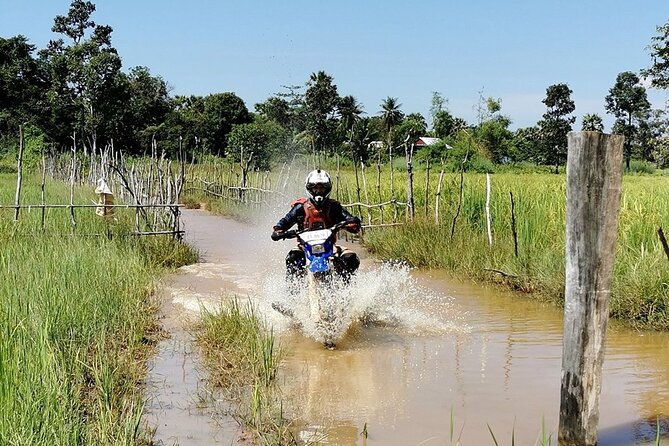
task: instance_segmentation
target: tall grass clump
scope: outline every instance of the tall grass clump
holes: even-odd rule
[[[147,445],[151,436],[139,427],[143,406],[142,380],[145,374],[145,359],[151,348],[156,327],[152,295],[154,278],[163,263],[175,264],[194,254],[183,251],[175,242],[146,242],[125,235],[133,229],[126,227],[122,214],[113,223],[94,216],[94,208],[78,214],[76,230],[72,231],[67,210],[50,210],[42,224],[41,212],[22,210],[19,221],[13,221],[13,212],[0,212],[0,381],[0,444],[17,445]],[[49,203],[69,201],[69,190],[55,183],[49,187]],[[24,187],[25,203],[38,203],[39,184],[28,178]],[[13,190],[2,186],[0,190],[0,204],[13,203]],[[0,185],[11,183],[12,179],[0,176]],[[86,196],[86,190],[77,190],[77,196]],[[106,225],[113,225],[114,232],[108,232]]]
[[[216,313],[206,312],[202,319],[202,328],[198,340],[203,350],[207,366],[214,386],[229,392],[228,397],[239,402],[236,413],[262,444],[274,445],[297,444],[289,429],[289,423],[283,417],[282,406],[279,393],[275,380],[282,353],[276,342],[274,334],[258,316],[251,304],[243,306],[234,298],[229,306]]]

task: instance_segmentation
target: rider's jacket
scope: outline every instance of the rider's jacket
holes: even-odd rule
[[[274,229],[289,230],[293,225],[297,224],[299,230],[308,229],[321,229],[330,227],[339,222],[347,220],[354,220],[360,223],[359,219],[351,214],[336,200],[326,199],[319,210],[311,201],[306,198],[302,197],[291,203],[291,208],[289,212],[275,224]]]

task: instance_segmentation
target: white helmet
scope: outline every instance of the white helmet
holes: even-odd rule
[[[326,171],[319,169],[311,172],[307,175],[305,182],[305,188],[312,202],[317,206],[322,205],[325,200],[329,195],[332,189],[332,184],[330,176]]]

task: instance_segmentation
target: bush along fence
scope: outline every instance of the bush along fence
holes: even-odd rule
[[[180,227],[180,198],[185,180],[185,167],[183,162],[174,163],[157,154],[157,145],[153,142],[151,158],[128,162],[120,152],[114,149],[113,141],[98,152],[78,153],[74,144],[70,154],[48,155],[43,152],[41,166],[41,182],[38,203],[25,203],[23,197],[23,160],[24,138],[21,130],[18,156],[16,190],[14,204],[0,204],[0,211],[14,209],[14,221],[20,221],[21,212],[37,210],[41,213],[41,227],[45,228],[45,221],[50,210],[61,210],[69,212],[69,224],[72,232],[76,231],[81,217],[94,213],[109,221],[107,236],[112,236],[114,220],[129,218],[126,211],[134,211],[134,235],[140,236],[153,235],[168,235],[180,239],[183,233]],[[47,203],[47,179],[59,185],[66,184],[69,188],[70,203]]]

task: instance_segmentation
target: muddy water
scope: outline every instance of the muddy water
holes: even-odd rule
[[[371,324],[353,323],[335,351],[326,350],[318,342],[294,327],[290,320],[270,308],[271,302],[286,299],[282,285],[282,260],[291,243],[271,243],[266,225],[260,228],[215,217],[200,211],[189,211],[183,215],[189,241],[201,250],[205,262],[182,273],[206,281],[208,292],[184,297],[178,302],[186,308],[198,308],[198,301],[214,305],[222,293],[233,293],[253,300],[278,333],[289,353],[280,374],[286,400],[297,423],[298,436],[304,440],[333,445],[454,445],[477,445],[494,444],[489,427],[500,444],[507,444],[534,445],[541,436],[542,424],[555,443],[558,420],[562,337],[562,313],[553,307],[478,286],[458,283],[440,271],[409,271],[404,267],[381,265],[365,258],[358,277],[351,286],[355,297],[371,316]],[[599,446],[646,444],[653,439],[657,417],[664,421],[669,413],[669,334],[631,332],[612,324],[608,333],[601,399]]]

